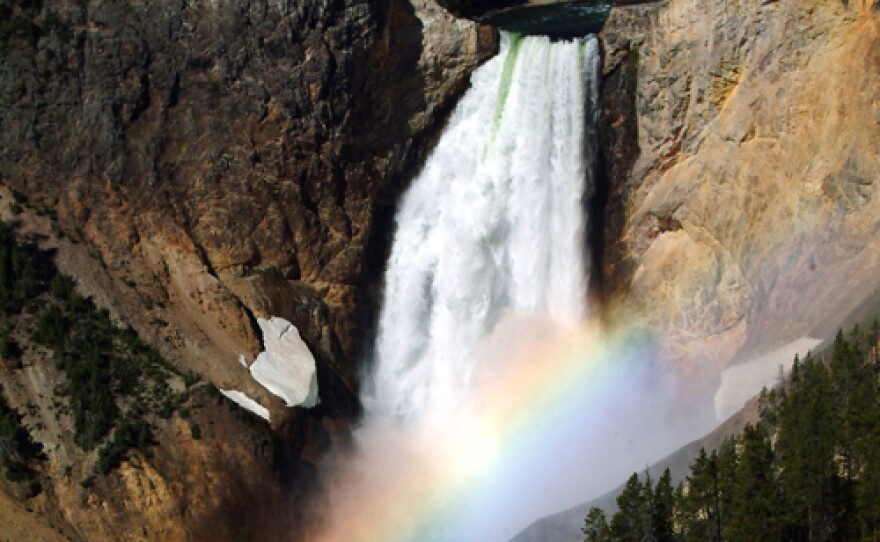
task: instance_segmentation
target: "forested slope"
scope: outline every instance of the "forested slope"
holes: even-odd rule
[[[603,510],[591,508],[584,527],[587,542],[602,542],[638,540],[672,541],[757,541],[876,540],[880,531],[880,365],[877,360],[880,325],[876,320],[867,331],[856,327],[848,334],[839,333],[828,356],[797,358],[789,378],[774,390],[765,390],[760,399],[760,423],[747,425],[741,435],[726,439],[718,450],[707,453],[704,449],[693,463],[686,481],[674,488],[668,469],[656,482],[633,473],[617,501],[619,508],[609,522]]]

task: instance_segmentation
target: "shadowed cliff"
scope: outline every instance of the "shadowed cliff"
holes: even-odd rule
[[[363,341],[373,317],[383,249],[390,234],[390,210],[475,66],[498,47],[495,33],[453,18],[429,1],[268,2],[130,2],[73,0],[52,2],[8,1],[0,3],[0,180],[0,218],[20,222],[22,235],[38,234],[57,254],[57,266],[74,277],[78,290],[109,311],[113,320],[130,326],[177,367],[198,372],[218,387],[240,389],[269,407],[277,440],[264,450],[252,450],[247,442],[230,441],[222,464],[207,462],[202,476],[191,478],[208,446],[182,458],[183,470],[163,468],[164,452],[121,469],[127,475],[112,474],[94,490],[70,484],[69,499],[52,499],[40,509],[65,516],[82,538],[200,538],[198,528],[229,534],[241,520],[226,512],[240,506],[219,496],[238,487],[244,499],[277,511],[284,491],[304,494],[323,450],[346,443],[347,425],[360,409],[356,386]],[[314,410],[290,409],[251,379],[238,356],[252,360],[262,346],[255,318],[281,315],[294,324],[317,359],[321,406]],[[28,395],[52,396],[52,390],[10,371],[3,381],[20,381],[27,391],[13,407],[23,409]],[[253,482],[267,486],[261,499],[224,472],[253,474]],[[144,488],[148,478],[167,506],[151,512],[142,499],[159,498]],[[177,523],[181,529],[162,537],[162,522]],[[223,418],[224,427],[235,434],[236,419]],[[123,514],[112,503],[128,503]],[[209,490],[211,481],[227,489]],[[150,526],[146,535],[134,526]],[[181,491],[192,482],[195,492]]]

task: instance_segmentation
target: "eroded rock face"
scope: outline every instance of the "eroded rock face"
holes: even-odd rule
[[[878,185],[880,181],[880,20],[876,2],[821,2],[737,0],[671,0],[663,5],[614,11],[603,34],[606,55],[603,139],[609,185],[603,253],[604,284],[625,307],[627,318],[637,317],[666,336],[666,351],[685,377],[711,388],[730,360],[805,336],[825,336],[880,286]]]
[[[285,499],[278,472],[273,469],[273,451],[268,430],[253,418],[242,428],[242,418],[251,415],[212,405],[217,408],[197,408],[189,421],[177,419],[159,427],[156,436],[161,445],[150,448],[149,457],[140,452],[130,452],[125,462],[109,476],[96,478],[92,485],[84,488],[76,475],[61,480],[52,490],[65,519],[83,540],[214,540],[249,539],[259,533],[260,539],[281,541],[297,535],[303,523],[302,514]],[[204,403],[215,403],[204,388],[193,395],[195,400]],[[200,439],[192,439],[191,424],[198,424],[201,430]]]
[[[27,196],[23,214],[11,213],[12,193],[0,189],[3,219],[22,221],[22,229],[58,246],[58,267],[77,278],[78,288],[184,368],[196,370],[220,388],[241,390],[269,407],[284,465],[296,465],[298,484],[311,477],[323,450],[344,437],[346,422],[358,413],[357,380],[361,336],[370,325],[397,195],[402,191],[475,67],[497,49],[497,32],[452,17],[431,0],[260,0],[244,3],[227,0],[137,2],[61,0],[54,2],[11,2],[10,10],[0,10],[1,27],[15,18],[18,30],[0,36],[0,183]],[[88,494],[73,481],[57,487],[57,506],[86,538],[223,539],[252,536],[231,531],[240,503],[259,503],[267,516],[280,516],[278,496],[294,485],[273,471],[273,458],[248,442],[232,439],[218,452],[208,448],[218,440],[192,442],[163,434],[155,458],[135,458]],[[311,410],[291,409],[252,380],[238,356],[252,360],[262,348],[257,319],[277,316],[294,323],[316,359],[321,405]],[[223,470],[251,476],[250,480],[222,479]],[[252,493],[255,484],[267,486],[265,496]],[[235,421],[225,420],[229,435],[235,433]]]
[[[137,295],[114,310],[166,351],[225,387],[242,378],[237,356],[254,357],[261,344],[253,317],[283,316],[295,324],[320,361],[322,378],[340,399],[336,404],[340,412],[356,413],[354,369],[361,318],[369,318],[368,286],[377,282],[378,266],[366,258],[366,247],[385,244],[387,222],[375,219],[387,211],[424,150],[432,131],[467,83],[468,73],[495,48],[495,33],[452,18],[430,0],[250,2],[54,2],[39,9],[13,4],[12,15],[25,17],[39,28],[35,41],[14,36],[2,52],[0,161],[2,182],[28,195],[31,206],[57,212],[59,228],[91,249],[113,280],[128,284]]]

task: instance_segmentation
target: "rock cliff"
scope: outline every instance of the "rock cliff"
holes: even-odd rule
[[[13,3],[6,13],[2,81],[2,182],[27,195],[33,206],[57,216],[57,225],[66,235],[86,242],[114,280],[129,286],[125,301],[114,308],[141,331],[219,383],[239,380],[238,355],[254,356],[260,349],[253,316],[281,315],[295,324],[321,359],[326,388],[340,395],[335,407],[348,412],[355,410],[353,359],[357,350],[358,302],[377,270],[364,253],[370,242],[382,246],[386,223],[378,219],[418,160],[430,131],[466,84],[470,69],[494,49],[494,35],[453,19],[427,1],[315,2],[91,2]],[[150,325],[151,314],[161,314],[167,326]],[[9,29],[30,24],[28,37]]]
[[[873,0],[856,2],[780,0],[671,0],[657,5],[614,11],[602,35],[606,53],[602,142],[606,162],[604,236],[600,241],[605,292],[621,304],[626,318],[636,318],[664,335],[666,352],[685,379],[711,390],[726,364],[808,335],[825,338],[852,312],[871,303],[878,286],[880,208],[876,205],[880,165],[880,11]]]
[[[475,66],[497,49],[496,32],[452,17],[429,0],[182,1],[18,0],[0,2],[0,182],[3,186],[3,216],[56,250],[59,268],[75,277],[79,290],[110,311],[115,321],[130,325],[177,366],[197,371],[219,387],[240,389],[269,407],[288,465],[313,464],[331,440],[345,439],[344,421],[358,414],[357,377],[363,331],[372,325],[375,292],[389,237],[393,205]],[[282,482],[272,470],[272,454],[253,452],[246,441],[213,439],[229,452],[212,453],[206,444],[180,445],[169,436],[154,459],[135,458],[96,487],[94,500],[73,483],[61,482],[50,492],[72,534],[84,538],[204,539],[196,529],[171,525],[191,519],[222,534],[237,520],[226,512],[245,502],[263,503],[268,518]],[[238,357],[253,361],[261,344],[256,318],[283,317],[295,325],[317,360],[321,405],[313,410],[291,409],[251,380]],[[19,379],[34,394],[50,392],[8,373],[3,381]],[[233,435],[239,422],[225,418],[219,425]],[[266,485],[266,496],[250,498],[259,485]],[[250,472],[253,481],[233,480]]]

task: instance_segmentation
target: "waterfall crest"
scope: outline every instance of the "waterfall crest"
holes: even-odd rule
[[[373,387],[364,401],[370,411],[404,420],[418,420],[426,414],[453,412],[471,382],[473,348],[494,328],[506,311],[547,316],[563,324],[576,325],[587,317],[586,199],[591,189],[595,154],[599,54],[596,38],[563,42],[504,34],[500,54],[473,73],[471,89],[462,98],[437,146],[402,201],[396,220],[396,233],[386,273],[377,342]]]

